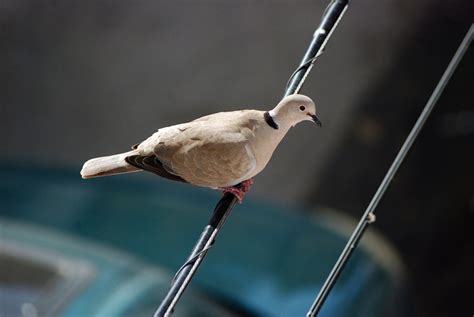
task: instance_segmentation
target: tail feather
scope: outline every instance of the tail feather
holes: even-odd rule
[[[89,178],[105,176],[140,171],[140,169],[127,163],[125,159],[128,156],[136,154],[135,150],[129,152],[118,154],[110,156],[102,157],[91,159],[84,163],[81,173],[82,178],[86,179]]]

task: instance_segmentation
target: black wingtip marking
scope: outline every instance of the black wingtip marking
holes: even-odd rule
[[[171,180],[183,182],[187,183],[187,181],[177,175],[171,173],[166,170],[163,164],[156,156],[152,155],[145,156],[139,155],[133,155],[125,158],[126,162],[134,166],[143,170],[151,172],[160,176]]]

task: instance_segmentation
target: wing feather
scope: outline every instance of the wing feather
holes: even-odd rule
[[[141,155],[129,158],[130,164],[170,179],[192,183],[196,185],[208,187],[222,187],[234,185],[244,180],[256,166],[255,157],[248,145],[251,139],[255,137],[253,131],[261,115],[260,111],[248,110],[218,113],[203,117],[190,122],[161,129],[138,146]]]

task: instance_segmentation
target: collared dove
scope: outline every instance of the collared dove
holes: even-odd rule
[[[252,183],[252,178],[263,170],[277,146],[290,128],[302,121],[309,120],[321,125],[317,116],[314,102],[307,96],[295,94],[286,97],[273,109],[269,111],[245,110],[216,113],[202,117],[190,122],[162,128],[144,141],[132,147],[131,151],[125,153],[91,159],[86,162],[81,171],[82,178],[91,178],[146,170],[172,180],[190,183],[198,186],[222,189],[226,192],[232,192],[240,201]],[[237,187],[241,182],[243,186]]]

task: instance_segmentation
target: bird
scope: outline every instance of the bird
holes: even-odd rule
[[[225,193],[231,193],[241,202],[253,183],[253,178],[265,168],[275,150],[290,128],[303,121],[311,121],[321,126],[321,122],[316,114],[316,105],[310,97],[300,94],[293,94],[283,98],[274,108],[268,111],[254,110],[241,110],[215,113],[184,123],[162,128],[142,142],[134,145],[130,151],[124,153],[90,159],[83,164],[81,175],[83,179],[142,171],[148,171],[168,179],[198,186],[221,190]]]

